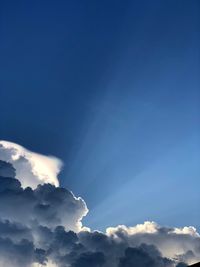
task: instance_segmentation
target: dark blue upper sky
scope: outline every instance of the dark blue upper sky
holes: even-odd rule
[[[89,226],[101,229],[108,225],[123,223],[131,224],[148,220],[154,220],[160,223],[180,225],[191,224],[199,227],[199,214],[197,204],[199,200],[200,148],[200,133],[199,118],[200,112],[199,49],[200,45],[199,26],[200,1],[196,0],[155,0],[129,1],[109,0],[37,1],[9,1],[1,0],[0,8],[0,139],[16,142],[34,151],[59,157],[65,162],[65,168],[60,177],[62,185],[67,186],[77,195],[81,195],[86,201],[91,211],[86,221]]]

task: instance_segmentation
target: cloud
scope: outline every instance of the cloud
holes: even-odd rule
[[[86,215],[88,210],[84,201],[80,198],[76,198],[71,192],[66,189],[54,186],[50,184],[39,185],[36,189],[31,189],[30,187],[23,189],[19,181],[13,178],[8,178],[0,177],[0,217],[4,220],[8,220],[12,222],[22,223],[30,227],[37,224],[51,228],[61,225],[67,230],[79,231],[82,226],[81,222],[82,218]]]
[[[36,188],[38,184],[49,183],[59,187],[59,182],[57,176],[61,169],[62,165],[62,161],[55,157],[50,156],[46,156],[36,153],[30,151],[21,146],[11,142],[4,141],[0,141],[0,160],[8,162],[12,164],[16,171],[16,177],[21,183],[23,188],[28,187]]]
[[[123,225],[122,226],[118,226],[114,228],[108,228],[106,232],[108,236],[112,236],[115,240],[127,242],[130,246],[134,246],[139,245],[142,243],[149,244],[153,244],[158,247],[161,252],[164,255],[169,258],[175,258],[179,255],[183,255],[189,251],[192,250],[194,253],[196,260],[200,260],[200,236],[194,227],[173,228],[167,227],[162,227],[154,222],[146,222],[143,224],[139,224],[133,227],[127,227]]]
[[[96,248],[96,251],[100,251],[107,255],[107,263],[106,267],[112,266],[113,267],[129,266],[133,265],[124,265],[137,260],[139,262],[137,266],[148,266],[145,261],[151,261],[152,266],[174,266],[179,262],[183,261],[189,263],[193,263],[200,260],[200,237],[196,230],[193,227],[193,231],[186,231],[180,228],[177,235],[177,228],[173,228],[163,227],[153,222],[146,222],[143,224],[137,225],[133,227],[120,226],[113,228],[108,228],[105,234],[98,232],[80,232],[79,237],[83,245],[91,250]]]
[[[185,227],[181,228],[165,227],[159,225],[154,222],[146,222],[132,227],[128,227],[123,225],[108,228],[105,233],[97,231],[91,231],[87,228],[82,226],[82,219],[88,212],[87,207],[83,199],[75,197],[71,191],[61,187],[57,187],[51,183],[39,184],[37,187],[22,187],[20,181],[30,182],[31,186],[33,185],[31,181],[26,179],[27,174],[39,183],[40,180],[35,173],[33,178],[28,171],[32,173],[33,167],[27,157],[22,154],[18,157],[19,153],[12,149],[3,148],[1,152],[0,171],[0,267],[38,267],[42,266],[51,267],[132,267],[182,267],[187,265],[184,263],[193,263],[200,260],[200,236],[194,227]],[[24,171],[22,180],[19,176],[17,176]],[[26,169],[23,165],[25,160]],[[14,157],[11,161],[7,159]],[[19,160],[20,156],[24,159]],[[18,169],[15,170],[16,165]]]
[[[146,266],[151,267],[162,267],[173,266],[173,262],[169,259],[165,258],[163,258],[156,248],[152,245],[151,246],[149,245],[143,244],[139,247],[129,247],[125,250],[125,254],[124,256],[120,258],[119,267],[128,267],[133,266],[142,267]]]
[[[16,172],[14,167],[10,164],[4,161],[1,161],[0,159],[0,176],[5,177],[11,177],[15,178],[16,176]]]
[[[39,249],[35,249],[33,243],[29,241],[26,239],[21,240],[19,243],[15,243],[10,240],[9,238],[5,239],[0,238],[0,267],[19,267],[29,267],[32,262],[36,262],[40,264],[42,264],[45,262],[44,251]]]

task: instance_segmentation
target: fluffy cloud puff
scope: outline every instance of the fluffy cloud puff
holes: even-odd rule
[[[86,228],[82,227],[81,221],[83,216],[87,214],[87,208],[85,202],[80,198],[76,198],[69,190],[50,184],[45,184],[39,185],[35,188],[26,187],[22,188],[13,164],[8,163],[7,157],[4,161],[0,161],[0,267],[37,267],[41,266],[54,267],[144,267],[181,267],[186,266],[185,263],[192,263],[200,260],[200,237],[195,228],[191,227],[177,228],[162,227],[153,222],[147,222],[133,227],[119,226],[112,228],[108,228],[104,234],[98,231],[90,231]],[[26,180],[26,176],[23,176],[23,180]]]
[[[59,182],[57,176],[62,166],[62,161],[55,157],[50,156],[46,156],[36,153],[30,151],[21,146],[11,142],[4,141],[0,141],[0,160],[8,162],[12,164],[16,171],[16,177],[21,183],[23,188],[28,187],[36,188],[38,184],[49,183],[59,187]],[[8,177],[13,177],[12,175]]]
[[[64,226],[66,230],[79,231],[82,226],[81,221],[82,217],[87,214],[87,208],[85,202],[80,198],[76,198],[71,192],[66,189],[54,186],[50,184],[38,185],[39,186],[35,189],[28,187],[24,189],[22,188],[20,183],[17,179],[13,178],[6,177],[0,177],[0,217],[1,219],[19,223],[24,222],[22,223],[29,227],[38,224],[52,228],[56,227],[58,225]]]
[[[184,257],[188,259],[187,261],[190,261],[188,252],[193,251],[193,253],[190,258],[196,261],[200,260],[200,236],[194,227],[175,228],[165,227],[160,226],[154,222],[146,222],[143,224],[137,225],[133,227],[119,226],[115,228],[108,228],[106,232],[108,235],[119,241],[128,243],[131,247],[135,247],[139,244],[144,243],[149,245],[153,244],[159,248],[160,252],[164,255],[169,258],[181,258],[181,255],[185,255]]]

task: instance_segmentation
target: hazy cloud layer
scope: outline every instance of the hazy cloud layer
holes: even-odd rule
[[[37,188],[22,188],[19,180],[15,178],[15,167],[11,159],[7,164],[8,157],[5,157],[4,162],[0,161],[0,267],[37,267],[41,266],[54,267],[168,267],[182,267],[186,265],[182,262],[191,263],[200,260],[200,237],[195,228],[191,227],[178,228],[162,227],[153,222],[147,222],[132,227],[120,226],[107,228],[106,233],[90,230],[86,228],[82,227],[81,220],[88,212],[85,202],[80,198],[76,198],[71,192],[66,189],[49,184],[38,185]],[[26,179],[27,167],[22,180]],[[19,165],[20,160],[17,165],[19,170],[24,170]],[[3,155],[7,155],[4,150]],[[18,178],[17,173],[16,169],[16,178]],[[29,171],[33,172],[30,167]]]

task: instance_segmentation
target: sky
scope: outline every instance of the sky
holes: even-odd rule
[[[199,218],[200,131],[199,49],[200,45],[199,28],[199,14],[200,4],[198,0],[187,0],[121,1],[117,0],[103,1],[78,0],[72,1],[22,1],[1,0],[0,8],[0,139],[16,143],[34,152],[59,158],[63,163],[63,168],[59,176],[60,184],[84,199],[90,212],[83,220],[84,224],[93,229],[105,230],[109,226],[116,226],[120,224],[133,225],[149,220],[164,225],[172,225],[180,228],[188,224],[200,229]]]

